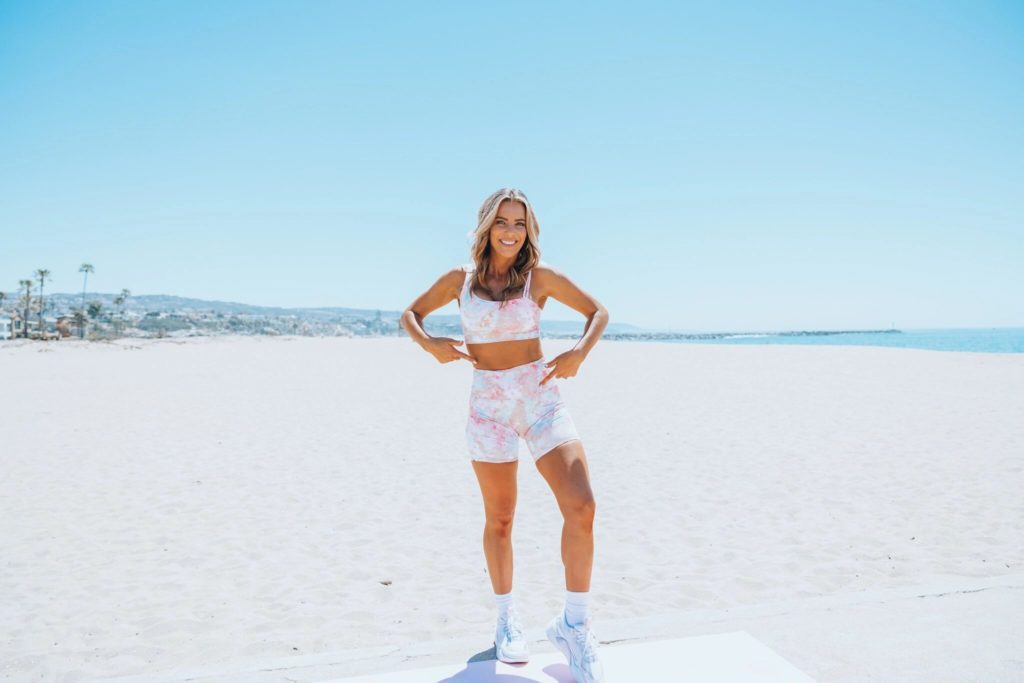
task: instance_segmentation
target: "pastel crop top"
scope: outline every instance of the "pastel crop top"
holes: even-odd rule
[[[473,266],[463,266],[466,273],[459,301],[463,335],[467,344],[475,344],[536,338],[540,338],[540,327],[541,307],[529,297],[532,271],[528,272],[522,296],[503,302],[481,299],[472,292]]]

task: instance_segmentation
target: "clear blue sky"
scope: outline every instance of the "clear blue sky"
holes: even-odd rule
[[[542,256],[607,305],[614,321],[686,331],[1024,325],[1024,4],[1017,2],[658,3],[80,2],[0,1],[0,287],[8,292],[39,266],[54,271],[48,291],[80,291],[79,263],[95,264],[89,290],[179,295],[271,305],[402,309],[446,269],[468,259],[466,238],[481,200],[500,186],[520,186],[533,201],[540,221]],[[545,317],[572,320],[578,314],[550,301]]]

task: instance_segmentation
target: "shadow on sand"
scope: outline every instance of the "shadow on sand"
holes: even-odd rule
[[[453,675],[437,680],[436,683],[575,683],[568,665],[562,663],[549,665],[544,668],[542,676],[531,672],[521,675],[514,673],[498,672],[494,648],[493,646],[470,657],[466,662],[465,668]],[[525,668],[529,665],[525,663],[520,665],[514,664],[503,664],[503,667]]]

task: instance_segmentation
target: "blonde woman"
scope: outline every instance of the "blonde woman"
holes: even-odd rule
[[[574,377],[609,321],[606,309],[565,275],[540,261],[538,221],[526,196],[518,189],[504,188],[490,195],[480,207],[471,251],[472,263],[449,270],[403,312],[401,322],[408,335],[442,364],[463,359],[474,365],[466,434],[469,455],[480,486],[485,512],[483,547],[498,610],[495,647],[498,660],[523,663],[530,657],[512,595],[513,557],[511,534],[517,491],[517,461],[520,437],[525,440],[536,467],[552,489],[564,519],[560,551],[565,570],[566,601],[564,610],[547,625],[547,636],[566,657],[576,681],[583,683],[603,681],[603,674],[587,610],[593,559],[593,525],[595,505],[584,448],[555,380]],[[587,320],[582,338],[569,350],[545,362],[540,343],[540,313],[549,296],[580,312]],[[423,318],[455,299],[459,304],[466,352],[459,350],[462,340],[430,336],[423,330]]]

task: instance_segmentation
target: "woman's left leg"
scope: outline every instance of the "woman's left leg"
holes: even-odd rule
[[[563,515],[562,552],[567,592],[565,610],[549,623],[545,632],[548,638],[566,657],[575,680],[600,683],[604,681],[603,667],[598,656],[598,640],[590,628],[587,613],[587,603],[593,559],[593,525],[595,506],[584,449],[580,440],[576,439],[557,446],[536,460],[536,466],[553,491]]]
[[[566,589],[575,592],[589,592],[594,550],[593,528],[596,506],[589,478],[589,471],[582,442],[577,439],[556,447],[536,460],[536,466],[553,492],[564,519],[561,540],[561,554],[565,572]]]

